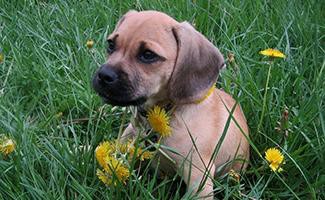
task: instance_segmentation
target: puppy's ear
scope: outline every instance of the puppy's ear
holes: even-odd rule
[[[175,103],[189,103],[194,102],[204,97],[205,95],[215,82],[218,76],[220,70],[224,65],[224,60],[219,50],[200,33],[193,28],[188,22],[184,22],[172,28],[173,33],[177,43],[178,51],[174,68],[169,84],[169,98]]]
[[[123,23],[126,18],[127,17],[132,14],[136,13],[138,12],[134,10],[130,10],[122,16],[119,20],[116,26],[114,31],[118,29],[119,26]]]

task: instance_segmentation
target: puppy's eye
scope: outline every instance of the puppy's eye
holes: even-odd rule
[[[146,50],[142,52],[138,55],[138,58],[141,62],[149,64],[154,62],[158,60],[159,58],[159,56],[155,53],[149,50]]]
[[[109,39],[110,40],[107,40],[108,45],[107,48],[107,53],[110,54],[114,52],[115,50],[115,42],[114,41]]]

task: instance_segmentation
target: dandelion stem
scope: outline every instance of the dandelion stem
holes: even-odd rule
[[[127,112],[127,108],[125,108],[125,109],[122,116],[121,123],[120,128],[119,126],[118,138],[117,138],[119,141],[122,135],[125,122]]]
[[[271,73],[271,70],[273,63],[272,61],[269,65],[268,73],[265,87],[265,91],[263,99],[262,113],[261,114],[259,123],[257,129],[258,134],[260,131],[261,125],[262,125],[265,112],[266,106],[266,102],[268,90],[269,81]]]
[[[174,164],[176,164],[176,161],[169,156],[166,152],[159,147],[160,145],[159,141],[158,144],[154,143],[150,140],[147,141],[151,144],[149,145],[151,145],[155,147],[162,155]]]

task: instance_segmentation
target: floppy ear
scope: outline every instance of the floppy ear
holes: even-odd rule
[[[173,72],[170,79],[168,88],[169,92],[169,97],[174,103],[178,104],[195,102],[197,100],[203,98],[210,88],[215,82],[218,76],[220,70],[224,65],[224,60],[219,50],[200,33],[193,28],[188,22],[182,22],[177,27],[173,27],[172,30],[177,42],[178,52]]]

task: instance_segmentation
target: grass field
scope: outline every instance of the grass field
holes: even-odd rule
[[[215,179],[215,193],[217,199],[325,199],[325,72],[324,48],[325,44],[325,6],[323,1],[285,1],[281,0],[267,1],[230,1],[224,0],[216,1],[152,1],[148,0],[130,1],[96,0],[92,1],[34,0],[0,0],[0,46],[4,59],[0,65],[0,134],[12,138],[16,144],[16,150],[8,156],[0,155],[0,199],[179,199],[183,195],[180,188],[173,188],[172,179],[157,180],[152,174],[132,175],[126,185],[108,187],[101,183],[96,174],[97,163],[94,156],[94,150],[99,143],[106,139],[116,138],[121,120],[121,109],[113,109],[109,106],[104,106],[91,87],[91,77],[95,70],[105,59],[106,35],[112,31],[118,19],[129,9],[144,10],[151,9],[163,11],[180,21],[186,20],[195,24],[196,28],[214,43],[226,57],[231,51],[234,55],[238,68],[229,66],[219,77],[218,86],[230,93],[240,102],[247,118],[251,133],[251,160],[248,170],[242,175],[239,183],[227,175]],[[263,158],[266,150],[271,147],[278,147],[283,152],[286,162],[281,173],[272,172]],[[286,59],[275,59],[271,67],[258,52],[267,48],[277,48],[287,55]],[[288,136],[284,139],[283,133],[278,133],[275,129],[286,107],[289,112]],[[93,39],[96,43],[90,51],[85,45],[88,39]]]

